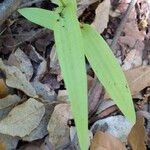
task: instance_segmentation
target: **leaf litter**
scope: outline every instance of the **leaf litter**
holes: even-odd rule
[[[0,149],[16,149],[19,141],[29,141],[30,144],[25,145],[23,143],[19,148],[42,149],[53,149],[58,145],[63,149],[69,145],[73,150],[73,147],[79,148],[78,146],[78,140],[72,141],[69,134],[71,130],[67,125],[68,119],[72,119],[72,115],[70,118],[70,108],[69,104],[64,104],[65,101],[69,101],[65,86],[61,74],[54,43],[52,32],[48,32],[45,30],[41,30],[39,26],[33,25],[20,17],[17,21],[14,17],[19,17],[13,14],[10,19],[14,23],[1,26],[0,31],[0,113],[0,142]],[[148,16],[150,12],[149,5],[150,7],[149,1],[142,0],[138,0],[135,6],[129,16],[122,33],[116,45],[117,54],[116,55],[124,71],[130,87],[135,106],[137,106],[137,101],[143,101],[145,94],[150,95],[146,92],[150,86],[149,71],[149,48],[146,43],[150,37],[149,24],[150,20]],[[149,124],[149,120],[145,124],[142,117],[137,117],[137,121],[131,130],[132,125],[124,119],[117,107],[109,98],[109,95],[101,99],[96,113],[90,119],[94,120],[90,127],[98,125],[97,130],[99,131],[92,130],[94,137],[91,143],[91,149],[110,149],[110,145],[116,149],[126,149],[124,144],[127,144],[130,149],[137,150],[144,150],[146,146],[150,147],[150,145],[145,137],[150,135],[149,130],[145,130]],[[112,41],[112,38],[131,0],[120,1],[118,4],[115,0],[106,0],[102,1],[94,0],[78,0],[78,16],[82,16],[82,19],[90,22],[105,39],[107,42]],[[32,2],[36,6],[51,9],[53,6],[51,2],[42,2]],[[149,95],[144,103],[144,107],[138,108],[138,112],[143,110],[149,114]],[[15,120],[20,120],[24,117],[24,123],[17,123],[13,130],[11,128]],[[88,76],[89,90],[92,85],[94,78]],[[35,112],[26,120],[26,115],[30,114],[33,110]],[[34,143],[35,140],[40,140],[39,144]],[[116,124],[118,130],[113,129]],[[18,41],[20,42],[19,47],[17,46]],[[27,1],[23,1],[24,6]],[[20,138],[12,137],[14,136],[19,136]],[[1,32],[2,28],[5,32]],[[37,106],[38,110],[33,106]],[[62,134],[64,138],[60,138]],[[130,138],[127,139],[128,134]],[[29,32],[30,30],[30,34],[26,35]]]

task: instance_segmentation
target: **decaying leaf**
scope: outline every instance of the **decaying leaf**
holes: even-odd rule
[[[133,127],[129,135],[128,139],[130,146],[131,144],[132,150],[146,150],[146,144],[145,146],[146,137],[146,133],[144,125],[144,118],[142,116],[138,115],[137,114],[137,119],[136,123]]]
[[[13,105],[18,103],[19,101],[20,103],[20,97],[16,95],[8,95],[8,96],[2,99],[0,99],[0,110],[6,108],[7,108]]]
[[[44,100],[44,101],[51,102],[55,100],[56,100],[56,94],[54,90],[50,89],[50,87],[45,84],[43,84],[37,81],[36,81],[32,83],[33,87],[35,88],[36,92],[39,97],[40,98]]]
[[[54,105],[50,104],[46,104],[45,107],[45,114],[42,119],[40,123],[37,128],[36,128],[28,135],[24,137],[23,138],[24,141],[33,141],[38,139],[42,139],[44,136],[48,135],[47,126],[50,118],[54,109]]]
[[[94,132],[101,129],[101,128],[105,127],[105,132],[107,132],[119,139],[120,139],[120,141],[124,143],[125,142],[127,141],[127,138],[130,132],[132,127],[133,127],[133,123],[129,122],[126,118],[120,115],[116,116],[114,116],[108,117],[104,119],[96,121],[93,125],[91,129],[92,131],[93,132]]]
[[[28,82],[25,76],[18,68],[14,66],[10,66],[6,65],[2,62],[2,59],[0,59],[0,69],[2,69],[6,75],[6,84],[10,87],[12,87],[18,89],[22,91],[26,94],[31,97],[37,97],[35,90],[32,86],[29,81]]]
[[[70,131],[69,126],[67,124],[68,120],[71,119],[71,109],[69,104],[60,104],[56,106],[49,122],[48,127],[49,136],[49,140],[56,149],[64,145],[69,143],[70,141],[69,135]]]
[[[95,135],[93,140],[92,141],[91,147],[90,150],[126,150],[125,146],[121,142],[120,140],[110,134],[106,132],[105,133],[100,131],[98,131]]]
[[[138,49],[134,49],[130,51],[126,57],[124,61],[122,66],[123,70],[127,70],[140,66],[142,63],[142,55],[141,51],[136,50]]]
[[[5,83],[3,79],[0,79],[0,98],[3,98],[9,94],[9,92],[8,88]]]
[[[94,26],[98,32],[99,33],[101,34],[107,26],[109,19],[110,6],[111,6],[110,0],[105,0],[101,3],[100,3],[96,10],[96,16],[94,22],[92,24],[93,28]]]
[[[15,66],[20,69],[23,74],[25,74],[26,77],[28,81],[30,80],[33,74],[33,68],[31,62],[25,53],[19,48],[15,51],[15,52],[10,55],[8,61],[9,65]]]
[[[35,129],[39,124],[45,112],[45,108],[43,104],[39,102],[32,98],[29,99],[24,103],[15,107],[15,108],[11,110],[11,111],[7,116],[7,117],[0,121],[0,133],[9,135],[14,136],[25,137],[23,136],[29,135],[31,131]]]
[[[142,90],[146,87],[150,86],[150,67],[148,66],[141,66],[143,67],[139,67],[131,70],[126,71],[125,74],[129,84],[129,86],[131,90],[132,95],[134,95],[141,91]]]

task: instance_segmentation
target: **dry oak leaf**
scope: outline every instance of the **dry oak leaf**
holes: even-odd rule
[[[70,129],[68,125],[67,124],[68,120],[72,118],[71,112],[71,108],[69,104],[60,104],[56,106],[55,107],[53,113],[51,117],[47,128],[49,133],[49,140],[56,149],[59,148],[64,145],[69,143],[70,141]]]
[[[105,133],[100,131],[98,131],[95,135],[91,143],[91,145],[90,150],[126,150],[125,146],[124,146],[119,139],[106,132]]]
[[[2,110],[2,109],[10,107],[20,102],[21,98],[18,96],[14,94],[15,95],[9,95],[4,98],[0,99],[0,110]]]
[[[135,95],[146,87],[150,86],[150,66],[143,66],[130,70],[127,71],[126,70],[125,75],[128,81],[129,85],[132,95]]]
[[[146,144],[145,146],[146,137],[146,133],[144,125],[144,118],[142,116],[138,115],[137,114],[137,119],[136,123],[133,127],[129,135],[128,139],[130,146],[131,144],[132,150],[146,150]]]
[[[37,98],[35,97],[37,97],[35,89],[34,89],[29,81],[28,82],[25,76],[17,67],[13,66],[5,65],[2,60],[1,58],[0,60],[0,68],[3,72],[4,70],[4,72],[6,76],[6,84],[10,87],[18,89],[22,91],[27,95],[31,97]]]
[[[0,79],[0,98],[4,98],[5,97],[9,94],[9,90],[5,83],[3,79]]]
[[[94,22],[92,24],[93,28],[94,26],[98,32],[99,33],[101,34],[107,26],[109,19],[110,6],[111,6],[110,0],[105,0],[101,3],[100,3],[96,10],[96,16]]]
[[[45,108],[43,104],[39,102],[32,98],[31,98],[22,104],[17,106],[11,110],[7,117],[0,121],[0,133],[9,135],[14,136],[23,137],[30,134],[34,129],[38,127],[42,118],[45,113]]]
[[[15,66],[21,70],[23,74],[25,74],[26,77],[28,81],[30,80],[33,74],[33,67],[30,60],[26,54],[19,48],[15,51],[15,52],[10,55],[8,61],[9,65]]]

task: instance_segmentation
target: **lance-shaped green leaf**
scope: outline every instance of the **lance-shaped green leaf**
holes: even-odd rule
[[[61,23],[57,25],[54,31],[56,45],[56,49],[61,68],[65,83],[69,96],[69,97],[71,104],[72,110],[76,125],[81,150],[87,150],[88,142],[88,116],[87,95],[87,82],[85,64],[85,58],[83,48],[82,36],[80,28],[79,23],[76,16],[75,7],[70,3],[65,7],[61,13],[62,19]]]
[[[49,29],[54,30],[54,28],[58,22],[59,18],[59,15],[55,12],[39,8],[21,8],[23,9],[19,9],[18,12],[26,18],[32,22],[42,26]]]
[[[85,54],[98,78],[100,81],[104,86],[111,97],[115,102],[118,106],[122,112],[128,119],[134,123],[135,123],[135,112],[132,99],[128,85],[128,84],[122,70],[120,66],[108,45],[107,44],[101,36],[97,33],[95,29],[94,29],[89,25],[84,25],[81,27],[83,38],[84,44]]]

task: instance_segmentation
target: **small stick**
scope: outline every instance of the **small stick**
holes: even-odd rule
[[[138,0],[131,0],[131,1],[126,11],[120,24],[119,27],[118,27],[113,39],[113,40],[110,47],[111,47],[113,50],[119,38],[124,27],[124,25],[125,25],[129,15],[131,12],[137,1]]]
[[[4,0],[4,2],[2,3],[0,3],[0,26],[12,13],[13,12],[18,8],[22,1],[23,0]]]

